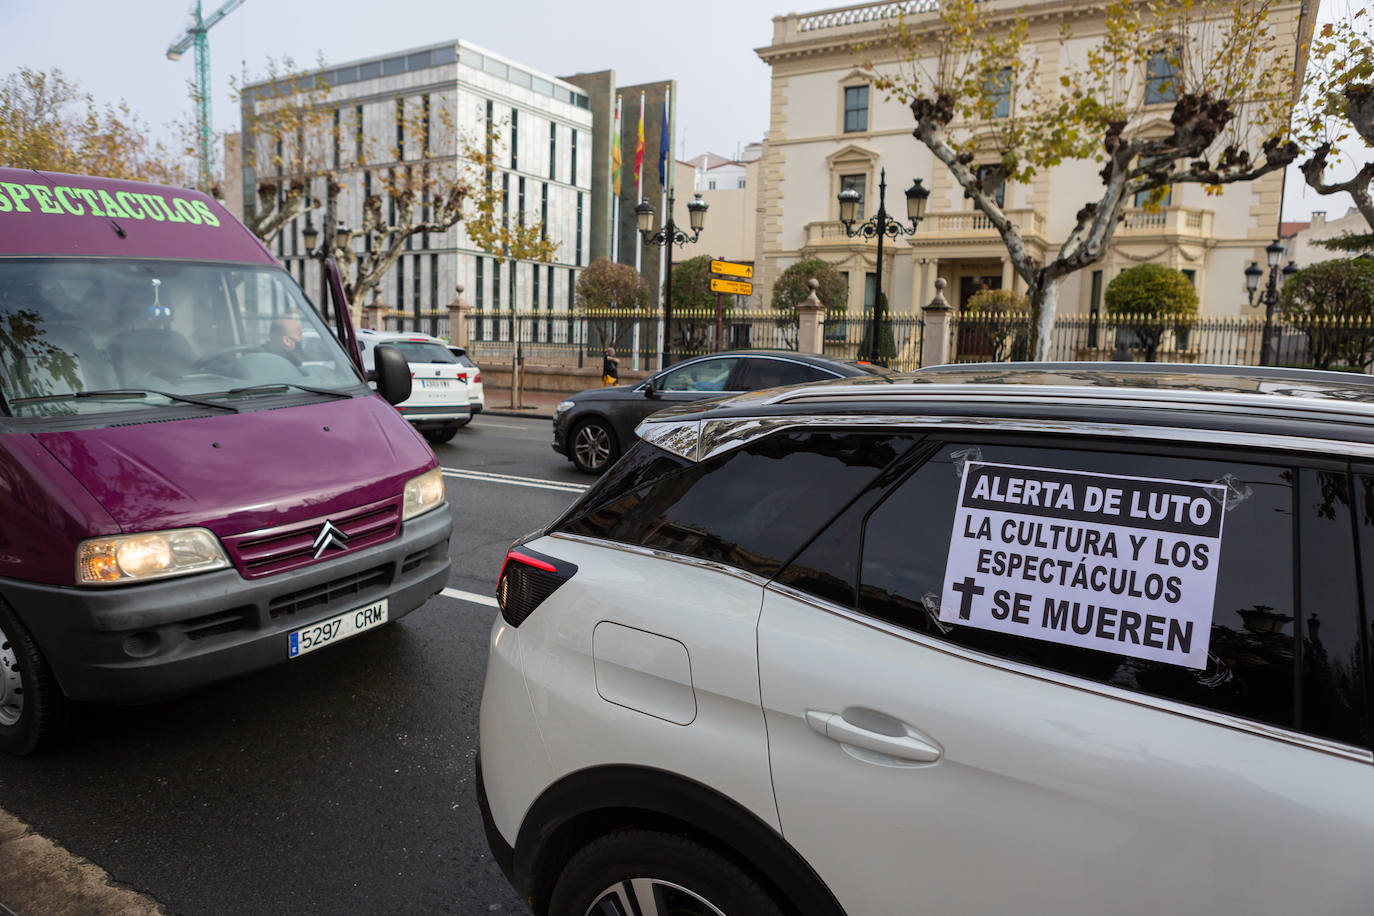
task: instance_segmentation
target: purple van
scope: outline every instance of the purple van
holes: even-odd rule
[[[67,700],[121,702],[150,701],[298,657],[410,613],[447,584],[451,524],[441,474],[431,449],[392,406],[409,395],[409,374],[399,352],[377,359],[377,394],[368,384],[346,309],[335,308],[332,330],[264,246],[213,198],[181,188],[0,168],[0,750],[24,755],[53,743],[61,733]],[[329,262],[335,304],[343,301],[338,272]],[[307,352],[298,345],[304,333],[317,341]]]

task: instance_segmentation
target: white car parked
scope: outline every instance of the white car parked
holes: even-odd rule
[[[374,368],[375,348],[382,343],[394,347],[406,358],[411,370],[412,390],[410,398],[396,405],[396,409],[432,444],[447,442],[472,418],[466,370],[449,351],[446,342],[438,338],[416,333],[363,330],[357,333],[365,367],[370,371]]]
[[[474,416],[484,410],[485,403],[483,382],[480,370],[468,355],[465,348],[449,345],[449,351],[467,371],[465,377],[468,384],[471,410]]]
[[[675,406],[646,418],[633,445],[563,517],[511,546],[500,574],[481,712],[477,794],[494,858],[538,916],[906,916],[910,914],[1368,914],[1374,906],[1374,774],[1370,612],[1374,598],[1374,379],[1345,373],[1173,364],[999,364],[942,367],[892,379],[844,379]]]

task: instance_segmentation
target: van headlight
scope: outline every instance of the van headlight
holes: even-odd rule
[[[229,562],[214,534],[205,528],[187,528],[166,531],[87,539],[77,545],[77,583],[85,585],[125,584],[130,582],[184,575],[228,567]]]
[[[407,481],[404,488],[403,509],[403,521],[420,515],[442,504],[445,499],[445,487],[441,469],[436,467]]]

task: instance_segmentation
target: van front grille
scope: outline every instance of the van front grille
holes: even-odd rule
[[[399,497],[338,513],[280,527],[257,531],[225,539],[235,565],[246,578],[256,578],[299,568],[345,555],[388,541],[397,536],[400,530],[401,507]]]
[[[328,605],[345,598],[354,597],[375,586],[387,584],[390,577],[390,566],[385,565],[277,597],[269,603],[269,612],[272,619],[295,614]]]

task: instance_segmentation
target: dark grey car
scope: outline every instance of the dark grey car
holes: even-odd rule
[[[890,370],[870,363],[782,351],[743,351],[713,354],[682,361],[637,384],[585,390],[559,403],[554,418],[553,449],[569,458],[579,470],[591,474],[602,474],[635,440],[634,428],[648,415],[675,404],[703,400],[728,394],[850,377],[895,375]]]

